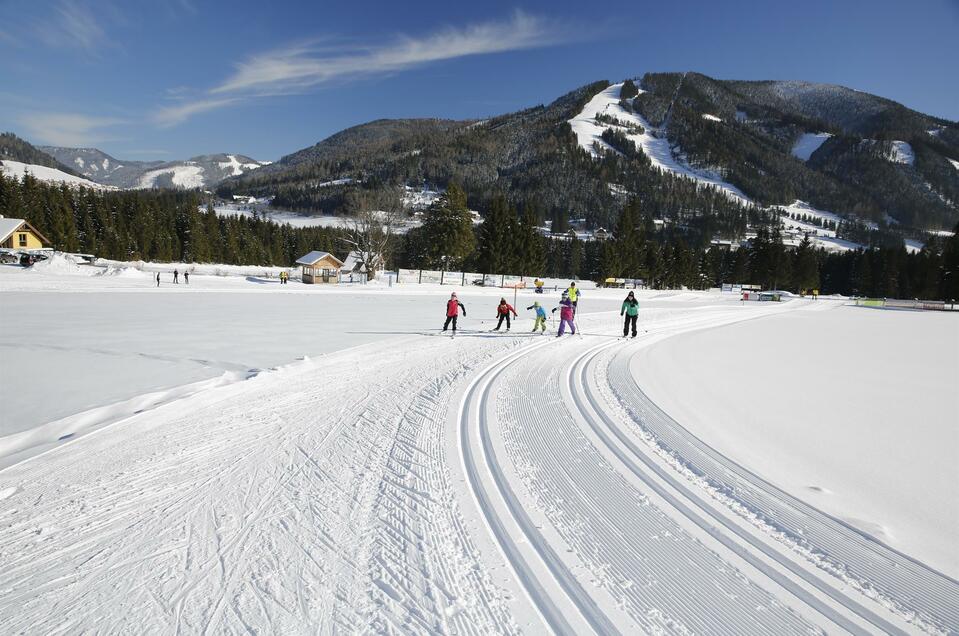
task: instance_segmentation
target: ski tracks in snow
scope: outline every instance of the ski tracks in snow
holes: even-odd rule
[[[508,599],[480,566],[453,492],[443,446],[443,417],[452,387],[469,373],[459,357],[483,362],[516,340],[464,339],[455,343],[437,340],[435,346],[365,347],[320,359],[317,367],[274,373],[163,407],[124,424],[123,430],[84,438],[39,462],[29,461],[0,472],[0,487],[17,487],[0,510],[0,633],[77,631],[195,633],[255,631],[293,632],[509,633],[519,631],[507,608]]]
[[[61,632],[504,633],[856,633],[959,632],[959,584],[791,497],[702,443],[648,400],[629,371],[640,348],[670,335],[808,306],[795,302],[759,308],[729,304],[644,311],[645,335],[631,342],[610,339],[607,315],[584,316],[585,337],[544,338],[519,335],[403,339],[349,350],[179,400],[0,472],[0,633]]]

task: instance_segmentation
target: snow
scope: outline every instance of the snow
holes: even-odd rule
[[[908,142],[895,140],[891,142],[890,160],[896,163],[898,163],[913,166],[915,158],[914,152]]]
[[[959,161],[950,158],[946,158],[958,171],[959,169]]]
[[[349,184],[355,181],[351,178],[341,178],[316,184],[316,187],[325,187]]]
[[[266,165],[271,162],[241,163],[235,155],[227,155],[228,161],[224,162],[218,162],[218,167],[223,170],[230,169],[231,173],[230,176],[237,176],[242,174],[246,171],[254,170],[262,165]]]
[[[71,186],[82,186],[94,189],[105,190],[115,190],[115,187],[107,186],[51,168],[45,166],[29,164],[5,159],[0,161],[0,168],[5,176],[20,179],[28,173],[36,179],[47,182],[64,183]]]
[[[820,148],[822,144],[832,136],[832,134],[819,132],[821,133],[805,133],[801,135],[794,145],[791,152],[797,158],[803,161],[808,161],[813,153]]]
[[[955,577],[959,574],[959,555],[954,546],[959,515],[959,469],[955,461],[959,432],[954,423],[959,401],[954,387],[959,386],[959,333],[955,327],[955,316],[937,312],[885,311],[821,303],[823,311],[798,311],[753,323],[745,323],[662,342],[645,351],[631,368],[651,399],[716,450],[757,471],[793,495],[839,517],[868,534]]]
[[[596,146],[610,152],[616,151],[601,139],[602,132],[611,125],[595,121],[598,114],[606,114],[626,123],[642,126],[644,132],[640,134],[631,133],[625,130],[626,136],[649,157],[653,166],[662,171],[689,178],[703,185],[715,188],[733,200],[746,204],[752,203],[739,189],[707,171],[690,167],[683,161],[675,156],[664,133],[654,128],[639,114],[625,110],[619,104],[622,83],[611,86],[598,93],[587,103],[582,111],[568,122],[576,135],[579,145],[597,158]]]
[[[403,199],[404,205],[409,208],[416,210],[426,209],[440,197],[443,192],[426,188],[420,189],[415,189],[409,186],[404,186]]]
[[[837,223],[844,222],[843,218],[834,212],[817,209],[802,200],[797,200],[786,206],[774,206],[787,214],[780,216],[782,224],[785,228],[796,230],[808,236],[814,247],[836,252],[860,249],[865,247],[858,243],[837,237],[836,231],[797,219],[790,218],[788,214],[804,215],[809,217]],[[783,244],[798,245],[802,237],[798,237],[791,239],[785,239]],[[875,223],[867,221],[860,221],[874,230],[878,227]]]
[[[221,216],[239,215],[248,217],[257,214],[277,223],[287,223],[295,227],[316,227],[347,228],[351,227],[352,217],[323,215],[311,216],[288,211],[271,208],[257,208],[253,210],[239,206],[227,204],[214,206],[215,212]],[[398,233],[403,233],[414,227],[420,226],[422,222],[416,219],[405,219],[394,229]]]
[[[904,243],[906,250],[910,253],[917,253],[922,250],[924,246],[924,242],[915,239],[909,238],[904,238]]]
[[[702,114],[702,118],[710,121],[719,122],[723,122],[722,118],[720,118],[714,115],[710,114]]]
[[[75,159],[75,163],[82,169],[84,166],[84,160],[80,157],[76,157]]]
[[[139,178],[137,187],[143,189],[156,187],[156,181],[162,175],[171,174],[173,186],[189,189],[202,187],[204,184],[204,171],[203,167],[191,162],[183,165],[179,165],[152,170],[145,173]]]
[[[561,339],[530,334],[534,299],[552,309],[559,294],[519,290],[512,333],[490,333],[495,304],[508,290],[374,282],[364,286],[281,285],[266,276],[191,276],[190,284],[155,283],[132,264],[108,264],[114,275],[94,275],[64,259],[40,268],[1,267],[0,396],[5,408],[0,446],[0,632],[433,633],[710,633],[718,624],[730,633],[903,633],[956,631],[957,583],[911,557],[951,571],[930,548],[954,532],[955,432],[941,416],[955,411],[956,337],[951,315],[859,309],[824,299],[742,304],[734,294],[640,290],[640,336],[620,341],[622,290],[585,290],[578,311],[579,334]],[[455,340],[438,333],[450,291],[456,291],[468,309]],[[744,404],[753,407],[739,420],[727,415]],[[946,509],[928,510],[936,497]]]

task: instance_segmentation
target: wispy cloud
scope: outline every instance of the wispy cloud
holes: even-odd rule
[[[419,38],[400,36],[385,44],[350,44],[333,47],[321,40],[295,44],[252,56],[237,65],[234,73],[199,99],[162,108],[155,114],[155,122],[168,127],[183,122],[193,115],[256,97],[304,93],[338,80],[354,79],[404,71],[431,63],[463,57],[550,46],[583,37],[553,21],[517,11],[508,20],[487,22],[460,28],[450,28]]]
[[[18,121],[26,130],[30,139],[60,146],[89,146],[112,139],[108,129],[128,122],[122,119],[90,116],[81,114],[32,112],[19,116]]]
[[[168,127],[176,125],[185,121],[194,115],[218,109],[239,101],[239,97],[229,97],[225,98],[217,98],[186,102],[162,107],[154,113],[154,122],[163,127]]]
[[[62,0],[55,7],[52,17],[37,26],[37,33],[40,39],[49,46],[71,48],[78,48],[90,53],[96,53],[107,40],[105,28],[101,24],[97,14],[87,5],[74,0]]]

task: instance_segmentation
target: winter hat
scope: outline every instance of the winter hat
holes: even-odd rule
[[[456,292],[452,292],[451,294],[451,298],[456,298],[457,296]]]
[[[539,307],[540,305],[538,301],[534,301],[533,306],[535,307]]]

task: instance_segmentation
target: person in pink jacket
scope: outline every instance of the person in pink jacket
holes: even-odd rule
[[[563,335],[567,326],[569,327],[571,336],[576,332],[574,321],[574,303],[569,299],[569,295],[564,291],[558,307],[552,309],[552,314],[559,310],[560,312],[560,323],[556,338]]]

